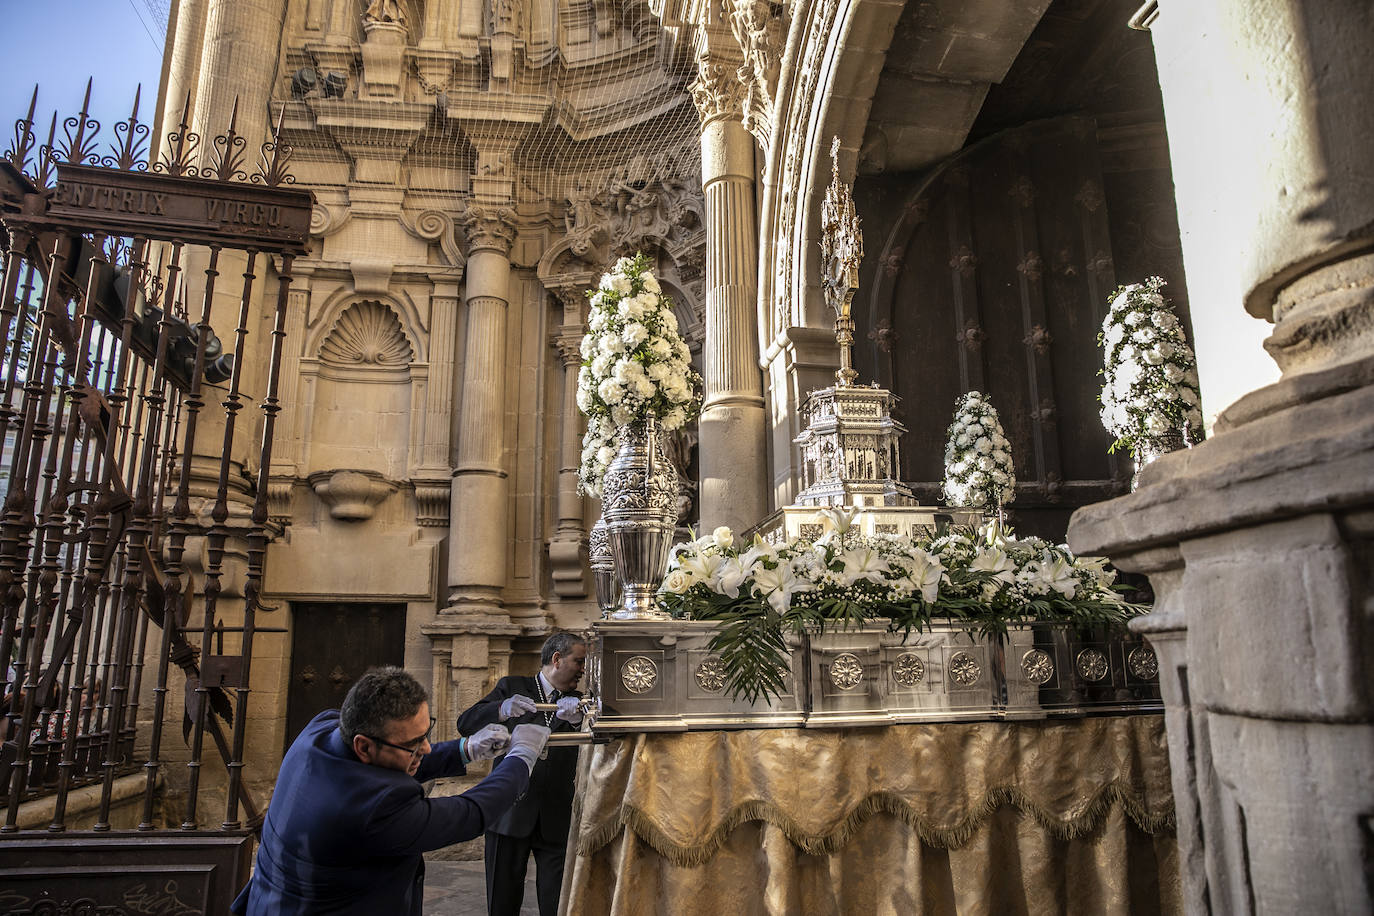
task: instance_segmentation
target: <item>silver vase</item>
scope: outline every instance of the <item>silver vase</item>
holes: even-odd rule
[[[606,473],[603,488],[603,516],[606,522],[610,550],[622,591],[620,605],[609,615],[613,620],[667,619],[669,615],[658,607],[656,594],[665,573],[677,521],[677,504],[680,483],[677,473],[661,446],[661,431],[655,418],[625,426],[619,432],[619,448]]]
[[[1130,489],[1135,490],[1139,487],[1140,475],[1146,466],[1163,455],[1183,448],[1188,444],[1185,440],[1182,431],[1174,429],[1154,438],[1138,443],[1133,450],[1135,468]]]
[[[589,564],[593,575],[597,604],[604,619],[619,607],[621,590],[609,544],[606,519],[603,514],[589,532]]]

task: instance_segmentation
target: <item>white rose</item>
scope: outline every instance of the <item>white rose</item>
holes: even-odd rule
[[[731,529],[727,526],[720,526],[713,530],[712,535],[716,545],[723,549],[728,549],[733,543],[733,535]]]

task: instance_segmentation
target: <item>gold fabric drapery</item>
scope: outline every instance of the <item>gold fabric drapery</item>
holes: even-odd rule
[[[1163,723],[1158,715],[1048,722],[911,725],[839,730],[768,729],[631,736],[583,749],[564,892],[565,912],[573,914],[724,916],[728,914],[906,914],[1171,913],[1181,911],[1171,788]]]

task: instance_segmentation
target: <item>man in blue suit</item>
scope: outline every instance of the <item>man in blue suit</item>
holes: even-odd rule
[[[482,835],[523,793],[550,730],[536,725],[519,725],[509,734],[504,726],[490,726],[466,738],[430,745],[429,736],[434,724],[425,689],[407,672],[392,666],[367,672],[350,689],[340,710],[326,710],[308,724],[285,755],[263,827],[253,878],[231,907],[233,913],[263,916],[286,914],[422,914],[425,852]],[[420,783],[438,777],[464,774],[467,762],[491,758],[504,749],[506,756],[481,783],[461,796],[428,799]]]

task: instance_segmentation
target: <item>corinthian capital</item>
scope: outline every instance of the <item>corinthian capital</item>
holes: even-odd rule
[[[719,118],[742,120],[747,89],[737,74],[738,64],[732,65],[704,58],[698,61],[698,74],[689,89],[703,125]]]
[[[500,251],[504,254],[509,252],[516,234],[514,211],[511,207],[470,204],[462,213],[459,219],[467,238],[470,250],[491,249]]]

